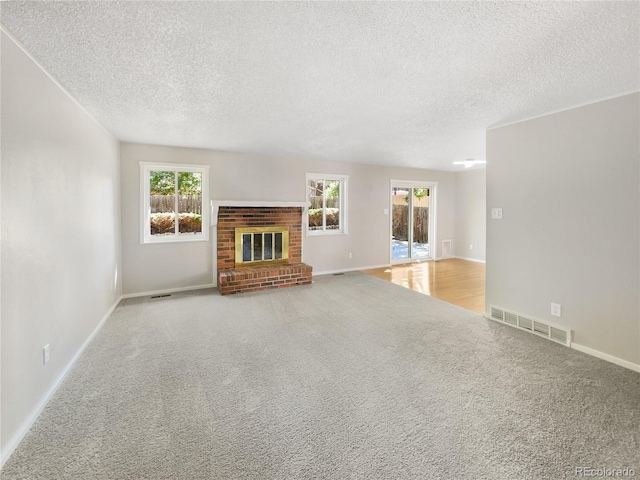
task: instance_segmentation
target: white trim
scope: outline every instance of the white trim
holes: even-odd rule
[[[389,264],[382,264],[380,265],[366,266],[343,269],[333,270],[318,272],[313,272],[312,276],[318,276],[334,274],[339,273],[344,273],[348,272],[366,270],[378,268],[389,268],[392,266]]]
[[[486,128],[487,131],[512,125],[559,113],[595,104],[606,101],[640,92],[639,90],[634,90],[623,93],[605,97],[599,99],[578,104],[564,108],[533,116],[518,120],[513,121],[506,123],[492,125]]]
[[[457,256],[453,256],[449,258],[453,258],[460,259],[464,260],[479,263],[486,264],[486,260],[483,260],[466,257]]]
[[[96,119],[87,109],[64,88],[31,54],[5,27],[0,24],[0,31],[8,36],[27,56],[49,79],[81,109],[84,114],[86,115],[115,140],[121,142],[118,138]]]
[[[7,448],[2,451],[2,455],[0,459],[0,468],[2,468],[34,424],[68,373],[89,344],[101,329],[114,310],[119,304],[123,297],[121,295],[114,303],[82,345],[64,369],[44,397],[35,410],[22,424],[13,438],[9,440]]]
[[[572,342],[571,348],[581,352],[595,357],[617,365],[631,370],[640,373],[640,364],[635,364],[629,361],[621,359],[612,355],[581,345]]]
[[[196,242],[209,241],[210,237],[210,220],[209,216],[205,214],[205,207],[209,197],[209,173],[210,167],[206,165],[180,164],[149,162],[139,162],[140,172],[140,245],[171,243]],[[175,232],[173,235],[159,236],[151,235],[149,231],[150,219],[150,208],[149,204],[150,192],[149,177],[151,171],[161,171],[163,170],[176,172],[176,178],[178,172],[188,172],[201,173],[202,177],[201,188],[202,188],[201,195],[202,196],[201,205],[202,212],[201,219],[201,234],[181,235]],[[176,198],[176,209],[177,210],[177,195]],[[177,218],[178,212],[176,211],[176,222]],[[175,186],[177,192],[177,182]]]
[[[288,201],[290,202],[276,201],[260,201],[250,200],[246,201],[236,200],[210,200],[211,214],[211,226],[217,226],[218,220],[218,211],[221,206],[244,207],[300,207],[306,210],[309,206],[309,201],[302,202]],[[303,212],[303,218],[304,216],[304,210]]]
[[[401,180],[390,179],[389,199],[389,261],[391,265],[420,262],[434,260],[441,260],[436,256],[438,252],[436,247],[437,243],[437,190],[438,182],[429,181]],[[404,186],[415,188],[427,188],[430,190],[429,194],[430,198],[429,203],[429,224],[428,228],[429,242],[429,256],[409,259],[401,259],[393,260],[392,234],[393,232],[393,210],[392,193],[394,187],[398,188]]]
[[[306,236],[333,236],[348,235],[348,233],[344,231],[338,230],[310,230],[312,231],[307,230]]]
[[[340,217],[339,224],[340,228],[337,230],[309,230],[308,223],[308,215],[303,215],[303,227],[305,231],[305,236],[319,236],[342,235],[348,235],[348,191],[349,175],[335,174],[311,173],[306,173],[305,178],[305,196],[308,206],[311,206],[309,199],[309,180],[331,180],[340,182],[340,208],[339,213]],[[325,215],[324,206],[325,202],[323,199],[323,225]]]
[[[122,295],[122,299],[141,297],[147,296],[160,295],[171,293],[175,293],[193,290],[196,290],[212,288],[217,288],[217,284],[206,284],[197,286],[173,288],[160,290],[126,294]]]

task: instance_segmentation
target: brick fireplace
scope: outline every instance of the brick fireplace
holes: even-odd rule
[[[311,283],[312,267],[302,263],[302,220],[306,207],[306,203],[292,202],[284,202],[269,204],[265,202],[216,202],[212,202],[213,209],[212,218],[214,226],[217,222],[217,282],[219,290],[222,295],[309,284]],[[268,262],[270,255],[264,255],[264,246],[258,262],[240,263],[242,254],[236,254],[236,229],[244,229],[240,232],[267,231],[271,229],[265,227],[280,227],[273,230],[288,231],[288,259],[274,259]]]

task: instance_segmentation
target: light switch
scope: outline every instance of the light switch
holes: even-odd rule
[[[384,214],[387,215],[389,214],[389,209],[384,208],[386,209],[384,209]]]

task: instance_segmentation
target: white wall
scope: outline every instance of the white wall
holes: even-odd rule
[[[492,207],[503,207],[503,220],[487,220],[487,263],[486,302],[573,329],[575,344],[636,364],[640,364],[640,203],[639,199],[640,131],[640,94],[637,93],[487,131],[487,212]],[[562,318],[550,316],[550,302],[562,304]]]
[[[452,239],[454,232],[454,173],[287,158],[279,158],[196,149],[122,143],[121,150],[123,224],[123,293],[129,294],[210,284],[214,283],[215,228],[210,242],[139,245],[140,204],[139,161],[146,161],[210,165],[210,195],[213,200],[254,200],[305,201],[305,173],[329,173],[349,175],[349,235],[303,237],[303,261],[313,266],[316,273],[389,264],[390,217],[383,212],[390,204],[390,179],[438,181],[437,199],[438,203],[437,232],[438,239]],[[353,258],[348,258],[348,252],[353,252]]]
[[[478,261],[485,261],[486,257],[486,169],[481,169],[459,171],[455,173],[455,231],[454,256],[461,258]]]
[[[119,143],[91,118],[3,31],[1,48],[2,162],[1,329],[1,403],[0,407],[2,460],[5,461],[77,354],[120,297],[121,282],[115,278],[120,262],[120,245]],[[44,366],[42,350],[45,344],[50,344],[50,362]]]

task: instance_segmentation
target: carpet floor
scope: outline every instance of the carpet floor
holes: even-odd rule
[[[457,479],[576,479],[576,467],[633,468],[640,477],[640,375],[541,338],[487,320],[477,314],[365,274],[351,274],[319,277],[309,286],[222,297],[214,289],[178,294],[168,298],[123,300],[75,365],[28,434],[1,471],[1,479]]]

